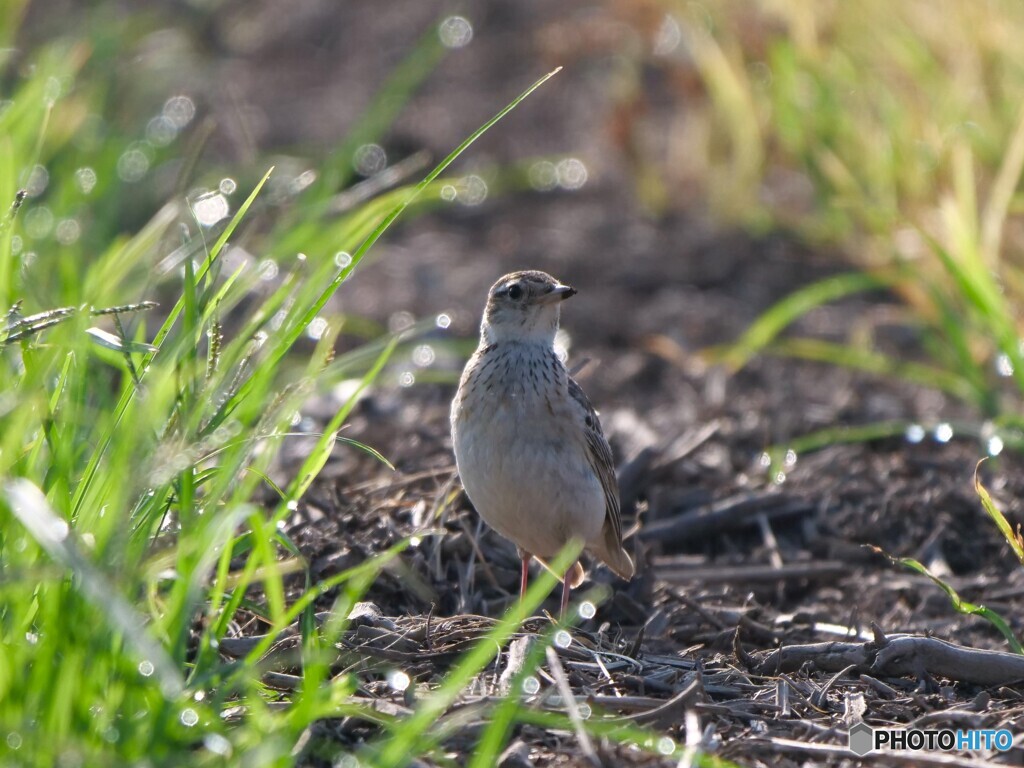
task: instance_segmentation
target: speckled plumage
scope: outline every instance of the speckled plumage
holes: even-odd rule
[[[560,302],[576,292],[545,273],[532,271],[508,274],[491,287],[482,323],[480,344],[466,366],[450,413],[456,462],[467,494],[484,521],[518,546],[525,563],[531,554],[545,561],[557,554],[571,539],[577,539],[623,578],[631,578],[635,567],[622,547],[619,502],[612,455],[596,413],[578,384],[571,378],[554,351],[554,337],[558,327]],[[583,572],[576,565],[565,580],[568,587],[577,586]]]

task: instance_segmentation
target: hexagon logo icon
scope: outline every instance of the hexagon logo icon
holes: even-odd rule
[[[862,757],[873,750],[873,728],[862,722],[855,724],[849,731],[848,738],[848,745],[850,750],[855,754]]]

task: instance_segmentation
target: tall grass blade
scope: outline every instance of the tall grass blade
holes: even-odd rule
[[[734,371],[742,368],[790,325],[814,308],[850,295],[883,288],[891,284],[892,280],[878,275],[859,272],[853,272],[827,278],[793,292],[764,312],[737,341],[712,355],[713,359],[726,365]]]
[[[3,491],[10,509],[40,546],[56,561],[71,572],[84,596],[107,617],[112,629],[122,635],[139,660],[151,663],[164,695],[169,698],[179,696],[184,688],[182,676],[161,645],[153,640],[145,629],[146,621],[121,595],[112,582],[83,555],[67,522],[53,511],[42,492],[30,481],[18,478],[5,483]]]
[[[931,573],[923,564],[913,558],[894,558],[876,546],[870,546],[871,549],[883,555],[894,563],[910,569],[926,577],[939,587],[948,597],[955,611],[962,614],[979,616],[985,619],[990,623],[1003,635],[1013,652],[1024,655],[1024,649],[1006,620],[998,613],[986,607],[974,604],[961,598],[955,589],[940,578]]]
[[[1022,565],[1024,565],[1024,540],[1019,529],[1015,532],[1003,513],[995,504],[987,490],[982,483],[980,477],[980,468],[984,459],[976,465],[974,477],[974,487],[984,508],[992,519]]]

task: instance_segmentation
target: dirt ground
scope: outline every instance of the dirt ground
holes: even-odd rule
[[[407,712],[414,696],[388,687],[385,670],[401,667],[419,687],[439,680],[459,652],[516,598],[518,574],[514,548],[481,526],[462,494],[447,504],[454,477],[447,416],[451,382],[472,343],[487,287],[505,271],[542,268],[579,288],[562,313],[571,364],[590,359],[579,380],[599,410],[620,467],[626,528],[640,571],[629,585],[593,568],[588,584],[609,585],[611,592],[558,655],[573,691],[587,706],[655,729],[673,739],[746,766],[850,765],[846,731],[851,722],[1024,731],[1024,691],[1019,678],[985,679],[995,660],[948,659],[937,643],[898,659],[885,656],[907,634],[978,648],[1004,650],[1002,637],[983,619],[956,614],[939,588],[864,547],[874,544],[894,556],[916,558],[946,577],[965,599],[997,609],[1020,632],[1024,575],[974,496],[971,479],[983,446],[959,433],[980,427],[977,416],[933,392],[814,364],[760,358],[735,376],[704,363],[700,349],[732,340],[769,304],[808,281],[845,269],[840,253],[814,251],[782,233],[752,237],[715,220],[691,189],[655,218],[633,196],[636,166],[616,132],[617,35],[629,37],[610,4],[532,2],[473,6],[474,40],[448,56],[397,122],[384,147],[395,160],[424,146],[439,157],[540,74],[560,63],[567,69],[467,153],[460,172],[559,152],[580,158],[588,177],[578,191],[519,191],[422,217],[391,232],[339,295],[336,308],[383,322],[448,313],[452,325],[427,337],[435,356],[431,367],[400,366],[358,406],[347,435],[376,447],[397,466],[395,473],[355,450],[340,449],[289,528],[319,578],[332,575],[413,534],[420,538],[374,585],[367,596],[380,611],[364,615],[346,635],[347,649],[362,657],[360,696],[377,699],[383,712]],[[212,150],[243,161],[249,141],[261,148],[328,146],[342,135],[403,52],[445,7],[444,3],[337,4],[307,0],[282,17],[277,3],[227,3],[203,25],[205,52],[179,72],[182,86],[198,88],[221,127]],[[959,425],[952,440],[888,438],[800,454],[778,484],[759,462],[763,450],[820,428],[902,420]],[[582,746],[576,735],[520,725],[502,765],[675,765],[610,742]],[[879,295],[814,311],[801,327],[832,339],[887,316],[888,297]],[[472,704],[497,693],[510,656],[505,650],[453,714],[465,717],[445,745],[454,756],[471,750],[481,731]],[[375,733],[371,725],[347,719],[322,723],[302,755],[309,765],[329,765],[331,749],[357,747]],[[1005,454],[983,466],[985,483],[1014,522],[1022,519],[1023,461]],[[1004,753],[875,757],[875,764],[1024,764],[1024,748]],[[657,72],[640,72],[651,81],[644,131],[669,131],[676,105],[659,102]],[[533,701],[554,702],[556,672],[545,664]],[[890,328],[889,342],[913,350],[914,337]],[[574,46],[558,43],[573,29],[587,29]],[[428,383],[397,385],[405,369]],[[335,404],[311,403],[314,419]]]

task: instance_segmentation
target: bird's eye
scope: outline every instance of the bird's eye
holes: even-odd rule
[[[522,287],[518,284],[512,284],[507,290],[507,294],[510,299],[514,300],[518,300],[522,298],[523,292]]]

